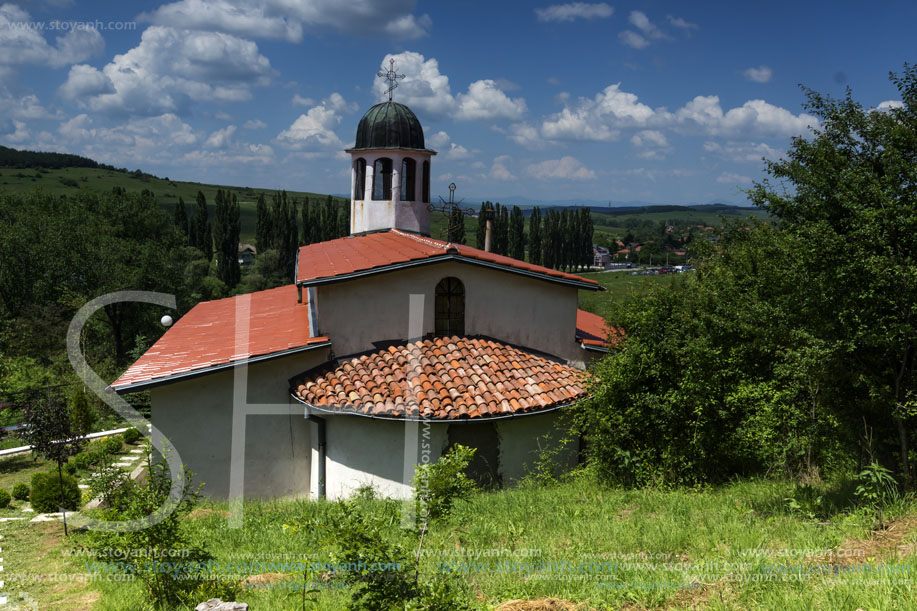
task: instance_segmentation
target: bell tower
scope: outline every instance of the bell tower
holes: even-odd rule
[[[394,60],[390,60],[389,70],[378,75],[389,79],[388,100],[371,107],[359,122],[354,146],[346,150],[352,157],[351,218],[351,234],[394,228],[429,235],[430,223],[428,207],[430,203],[430,161],[436,152],[425,147],[423,130],[418,119],[407,106],[392,101],[392,92],[397,85],[397,80],[405,77],[394,72]]]

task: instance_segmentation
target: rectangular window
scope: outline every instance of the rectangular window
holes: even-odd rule
[[[373,185],[373,200],[388,200],[392,199],[392,160],[388,158],[381,158],[376,160],[374,164]]]
[[[415,184],[416,164],[413,159],[407,158],[403,160],[402,166],[401,187],[401,193],[400,197],[401,201],[415,201]]]

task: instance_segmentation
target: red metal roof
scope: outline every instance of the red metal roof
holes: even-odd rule
[[[586,373],[574,368],[490,339],[459,337],[440,337],[388,348],[321,367],[306,373],[292,381],[293,396],[319,410],[385,418],[446,420],[503,417],[548,410],[573,403],[586,396],[585,383]]]
[[[294,284],[282,287],[198,304],[182,317],[139,359],[110,386],[119,391],[133,387],[142,386],[175,376],[190,374],[216,367],[326,342],[328,337],[310,337],[306,302],[298,303],[298,289]],[[241,323],[237,329],[236,319],[248,321],[248,333]]]
[[[577,311],[576,338],[580,343],[588,346],[607,347],[617,342],[620,338],[618,332],[609,328],[606,322],[601,316],[579,309]]]
[[[312,284],[316,281],[372,270],[384,271],[391,266],[438,257],[449,257],[484,262],[508,268],[508,272],[516,270],[545,276],[549,280],[573,281],[601,291],[600,285],[594,280],[532,264],[509,257],[491,253],[464,245],[450,243],[393,229],[392,230],[345,237],[301,247],[299,251],[296,283]]]

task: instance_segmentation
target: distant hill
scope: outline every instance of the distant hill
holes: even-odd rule
[[[91,159],[71,154],[51,152],[41,152],[21,150],[0,146],[0,167],[4,167],[20,169],[39,168],[53,169],[72,168],[87,168],[102,169],[127,172],[127,169],[117,169],[112,166],[99,163]]]

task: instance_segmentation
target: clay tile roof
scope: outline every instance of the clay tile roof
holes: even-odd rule
[[[409,233],[396,229],[345,237],[304,246],[299,249],[296,282],[300,284],[317,284],[337,278],[358,274],[381,273],[409,263],[421,263],[439,258],[445,260],[450,259],[499,267],[508,271],[538,276],[544,279],[562,282],[572,282],[585,289],[604,290],[596,281],[463,245],[450,243]]]
[[[433,351],[447,351],[447,358],[436,360],[433,375],[421,374],[413,378],[418,382],[404,385],[380,385],[377,396],[371,397],[374,407],[371,415],[389,418],[403,418],[403,413],[394,407],[402,404],[419,405],[420,417],[439,420],[517,415],[555,408],[571,404],[585,397],[585,373],[577,369],[493,340],[484,338],[453,337],[441,338],[394,347],[394,353],[403,356],[408,368]],[[346,413],[366,413],[362,398],[353,396],[343,400],[333,392],[331,381],[335,379],[349,380],[365,375],[380,379],[386,356],[393,353],[391,347],[368,354],[328,364],[305,373],[291,381],[293,396],[302,402],[323,411]],[[480,380],[479,384],[469,384],[467,378],[460,375],[454,363],[467,370],[475,369]],[[443,392],[436,392],[430,382],[431,378],[443,382]],[[531,382],[532,372],[545,375],[537,386]],[[514,362],[523,368],[512,367]]]
[[[621,334],[619,330],[609,329],[605,321],[601,316],[579,309],[577,311],[576,340],[586,346],[606,348],[615,344],[621,339]]]
[[[139,359],[111,385],[115,391],[131,390],[169,379],[179,374],[186,375],[205,371],[258,357],[266,357],[329,342],[328,337],[311,337],[308,324],[307,303],[298,303],[298,290],[294,284],[219,300],[199,303],[183,316]],[[249,320],[248,336],[236,328],[236,318],[241,315]]]

